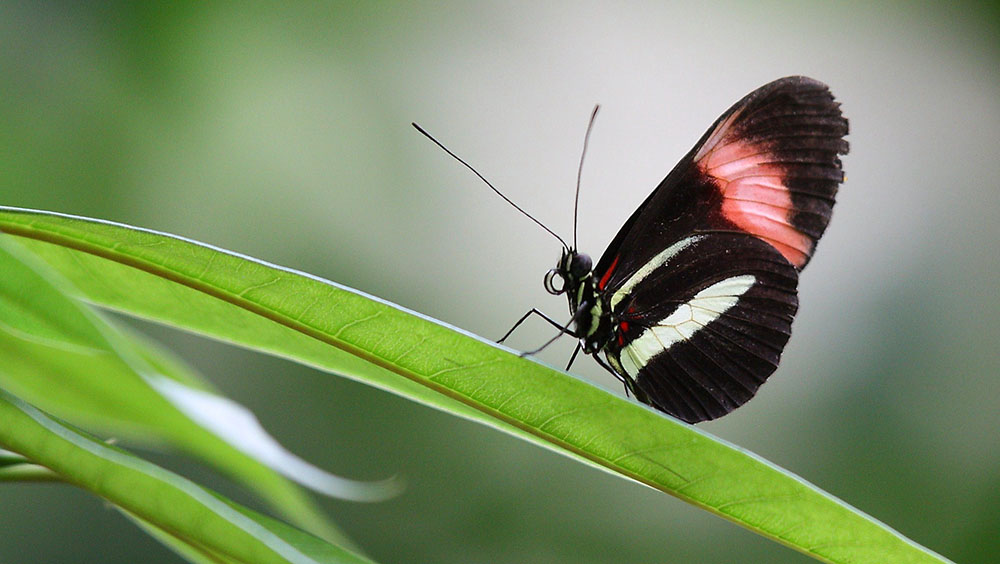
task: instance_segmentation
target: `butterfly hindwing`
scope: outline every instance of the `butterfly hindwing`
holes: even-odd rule
[[[652,270],[641,271],[625,285],[626,293],[611,294],[615,335],[604,351],[611,365],[634,380],[637,397],[690,423],[716,418],[747,402],[776,367],[789,336],[792,320],[797,308],[797,271],[775,248],[756,237],[735,233],[693,235],[675,247],[677,251]]]

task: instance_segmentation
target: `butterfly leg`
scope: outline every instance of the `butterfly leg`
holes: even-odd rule
[[[580,337],[577,333],[569,328],[576,323],[578,317],[585,313],[585,308],[580,308],[573,316],[567,324],[561,325],[549,318],[538,312],[544,318],[551,324],[558,328],[559,332],[553,337],[542,345],[534,350],[521,353],[522,357],[536,354],[546,348],[564,335],[570,335],[576,337]]]
[[[534,314],[540,317],[547,322],[558,329],[562,332],[565,332],[565,327],[561,324],[552,319],[545,314],[535,308],[532,308],[519,319],[496,343],[503,343],[527,318]]]
[[[534,350],[522,352],[520,356],[529,356],[534,355],[543,350],[553,343],[565,334],[572,335],[576,336],[565,326],[558,326],[560,332],[553,337],[542,345]]]
[[[578,354],[582,349],[583,346],[581,342],[578,342],[576,347],[566,367],[567,372],[570,369]]]

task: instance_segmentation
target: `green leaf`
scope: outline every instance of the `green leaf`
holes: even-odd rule
[[[17,249],[10,237],[0,238],[0,335],[0,385],[29,402],[78,424],[145,441],[167,442],[196,455],[245,483],[301,526],[330,539],[344,539],[300,490],[281,477],[280,473],[327,493],[356,499],[378,497],[393,493],[383,484],[358,483],[329,475],[288,453],[263,430],[248,410],[209,391],[194,373],[171,355],[143,340],[122,333],[95,312],[64,294],[58,287],[67,284],[31,254]],[[18,474],[7,472],[5,479],[26,479],[32,475],[22,468]]]
[[[948,561],[910,541],[902,535],[795,476],[699,430],[467,333],[334,283],[181,238],[118,224],[37,211],[0,208],[0,230],[20,237],[51,266],[70,279],[85,299],[100,305],[290,359],[349,377],[495,428],[675,496],[822,561],[847,563],[940,562]]]
[[[0,482],[7,481],[12,482],[16,481],[27,482],[45,482],[58,481],[61,479],[57,475],[46,468],[34,464],[29,460],[18,454],[4,450],[0,450]]]
[[[92,439],[57,421],[8,393],[0,391],[0,444],[51,470],[65,479],[106,499],[131,515],[145,522],[176,550],[194,561],[255,563],[359,563],[368,561],[346,549],[329,544],[229,502],[190,481],[114,447]]]

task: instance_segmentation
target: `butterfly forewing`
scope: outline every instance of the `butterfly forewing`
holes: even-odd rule
[[[744,97],[720,117],[626,222],[595,266],[595,277],[609,287],[620,284],[662,250],[694,233],[706,231],[747,231],[771,243],[797,268],[803,268],[830,219],[836,191],[844,177],[839,156],[847,153],[848,124],[825,84],[805,77],[787,77],[768,84]]]
[[[777,366],[797,307],[797,272],[806,265],[830,218],[837,188],[843,177],[839,155],[847,153],[847,122],[826,86],[806,77],[787,77],[752,92],[722,115],[623,226],[593,271],[602,314],[610,316],[612,333],[603,351],[613,368],[632,382],[638,398],[691,423],[716,418],[747,402]]]
[[[706,134],[706,140],[694,149],[693,165],[722,198],[721,204],[707,220],[709,227],[725,227],[727,223],[762,238],[772,244],[798,269],[804,267],[830,219],[836,191],[843,177],[839,155],[847,152],[847,122],[825,85],[801,76],[777,81],[753,93],[735,106]]]

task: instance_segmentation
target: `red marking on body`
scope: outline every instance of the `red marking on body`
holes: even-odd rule
[[[620,255],[615,257],[612,263],[608,269],[602,277],[598,284],[598,289],[603,291],[617,265]]]
[[[620,347],[624,345],[624,338],[623,336],[620,332],[617,336],[617,343]]]
[[[629,326],[628,322],[624,321],[623,320],[620,324],[620,328],[623,333],[628,331],[629,327]]]
[[[792,217],[796,210],[785,182],[785,172],[781,166],[772,162],[773,157],[765,147],[738,139],[726,140],[724,132],[715,132],[712,136],[712,147],[703,147],[698,154],[698,165],[704,173],[715,180],[723,197],[721,212],[725,218],[740,228],[770,243],[791,263],[798,268],[804,266],[813,247],[811,238],[792,226]]]

